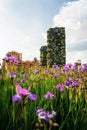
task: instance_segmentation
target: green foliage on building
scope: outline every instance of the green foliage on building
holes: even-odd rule
[[[41,66],[47,66],[47,46],[42,46],[40,49],[40,58]]]
[[[46,64],[49,68],[50,67],[54,64],[56,64],[60,66],[62,66],[66,64],[66,51],[65,36],[65,28],[63,27],[56,27],[54,28],[50,28],[47,32],[47,46],[42,46],[40,49],[40,61],[42,66],[46,66]]]
[[[65,46],[66,48],[65,43],[65,28],[63,27],[57,27],[53,28],[50,28],[47,32],[47,66],[49,66],[49,67],[53,65],[54,64],[58,64],[56,65],[63,66],[66,62],[66,51]]]

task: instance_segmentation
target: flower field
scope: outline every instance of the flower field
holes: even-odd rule
[[[40,67],[34,66],[29,68],[29,69],[14,65],[18,61],[15,59],[10,59],[10,65],[11,63],[10,71],[6,68],[8,64],[8,59],[4,58],[5,66],[5,70],[3,66],[0,70],[0,130],[87,130],[87,64],[82,64],[81,66],[77,66],[70,64],[66,64],[65,66],[61,67],[60,67],[55,64],[50,68],[43,67],[39,66]]]

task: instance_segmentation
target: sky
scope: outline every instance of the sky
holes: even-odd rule
[[[69,63],[74,63],[78,60],[82,60],[82,63],[87,63],[87,0],[0,0],[0,63],[4,57],[5,57],[6,53],[12,51],[16,51],[20,53],[22,53],[22,57],[24,61],[27,60],[33,60],[35,56],[39,61],[40,53],[40,47],[46,45],[47,45],[47,38],[46,40],[47,31],[49,28],[58,27],[65,27],[66,37],[66,62]]]

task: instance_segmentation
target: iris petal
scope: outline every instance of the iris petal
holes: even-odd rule
[[[33,101],[35,101],[37,99],[37,95],[35,94],[29,94],[28,98]]]
[[[13,96],[12,101],[13,102],[21,101],[22,99],[22,97],[18,94],[17,94]]]

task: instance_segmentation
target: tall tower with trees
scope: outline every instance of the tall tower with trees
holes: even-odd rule
[[[41,63],[42,67],[44,65],[48,65],[46,66],[50,67],[54,64],[56,64],[60,66],[62,66],[66,64],[66,50],[65,35],[65,28],[63,27],[56,27],[54,28],[50,28],[47,32],[47,46],[42,46],[40,50],[41,54],[40,52],[41,56],[40,54]],[[45,62],[43,64],[43,61],[47,61]]]
[[[47,66],[47,46],[42,46],[40,49],[40,58],[41,66]]]
[[[64,65],[66,62],[66,50],[65,46],[66,48],[65,41],[65,28],[63,27],[57,27],[53,28],[50,28],[47,32],[47,66],[53,66],[51,65],[56,64],[60,66]]]

